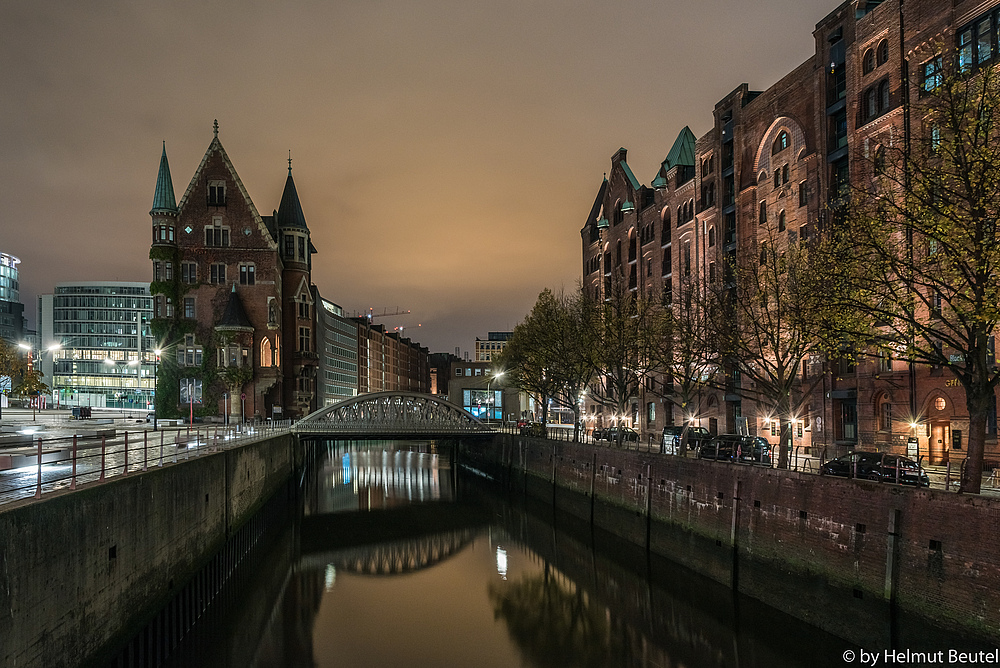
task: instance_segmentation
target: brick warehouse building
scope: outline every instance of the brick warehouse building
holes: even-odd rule
[[[157,409],[164,418],[176,412],[215,415],[228,411],[232,417],[300,417],[352,394],[368,391],[368,383],[359,383],[361,353],[371,354],[364,326],[342,317],[342,312],[318,313],[325,301],[311,280],[312,256],[316,252],[292,176],[291,160],[279,206],[270,216],[259,214],[219,139],[217,122],[213,139],[181,199],[177,205],[164,146],[152,206],[152,260],[153,334],[163,350],[158,370]],[[426,390],[429,384],[426,350],[406,340],[407,364],[393,363],[392,371],[408,378],[394,381],[393,387]],[[343,331],[345,327],[357,326],[357,332]]]
[[[583,288],[596,298],[606,294],[614,275],[639,293],[671,301],[686,281],[729,281],[724,272],[739,251],[761,242],[762,229],[777,230],[782,244],[805,238],[830,219],[830,212],[851,186],[866,178],[863,162],[880,143],[900,142],[910,122],[907,99],[916,99],[927,79],[940,76],[942,54],[954,49],[957,57],[995,63],[1000,54],[997,38],[1000,21],[995,2],[946,0],[852,0],[839,6],[815,26],[815,53],[770,88],[755,92],[743,83],[714,106],[711,130],[698,137],[684,127],[648,186],[641,184],[628,167],[626,149],[616,151],[582,230]],[[889,448],[925,456],[933,464],[964,459],[963,437],[969,423],[962,387],[942,369],[910,364],[905,360],[863,355],[854,362],[811,356],[802,371],[808,378],[822,377],[793,425],[793,445],[827,449],[829,457],[854,446]],[[732,386],[718,389],[706,388],[691,413],[698,423],[720,433],[746,428],[777,443],[778,424]],[[653,378],[632,400],[632,421],[644,434],[658,434],[663,426],[685,418],[655,391],[664,378]],[[998,459],[995,409],[987,424],[987,459]]]

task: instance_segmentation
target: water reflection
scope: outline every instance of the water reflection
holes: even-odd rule
[[[543,518],[545,506],[536,511],[509,502],[493,491],[481,491],[481,478],[462,479],[461,497],[472,503],[444,502],[454,497],[447,453],[430,444],[419,444],[411,451],[402,443],[322,443],[316,463],[303,480],[303,511],[266,567],[256,567],[228,611],[212,613],[201,647],[185,647],[183,666],[587,666],[813,666],[842,665],[841,654],[850,645],[760,604],[737,604],[728,589],[614,540]]]
[[[446,455],[442,458],[434,442],[359,441],[328,441],[315,445],[319,450],[316,463],[309,472],[304,511],[306,515],[390,508],[435,501],[452,500],[451,476],[441,473],[450,471]]]

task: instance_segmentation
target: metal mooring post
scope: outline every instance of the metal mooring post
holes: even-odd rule
[[[37,460],[37,480],[35,498],[40,500],[41,494],[41,489],[42,473],[41,469],[42,463],[42,438],[38,437]]]
[[[73,436],[72,468],[72,473],[70,489],[75,491],[76,487],[77,459],[77,436],[75,433]]]
[[[897,569],[898,553],[898,543],[900,535],[901,513],[900,509],[892,509],[889,516],[887,536],[886,569],[884,589],[884,598],[891,605],[895,603],[898,575]]]
[[[742,481],[734,480],[732,519],[730,540],[732,552],[731,587],[734,592],[738,591],[738,565],[739,559],[738,536],[739,515],[741,490]]]
[[[125,431],[124,440],[124,460],[123,475],[127,475],[128,471],[128,431]]]
[[[106,436],[102,435],[101,450],[101,471],[99,479],[103,481],[105,478],[106,449]]]

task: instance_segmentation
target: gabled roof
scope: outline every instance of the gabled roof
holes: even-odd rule
[[[279,228],[287,228],[294,227],[308,230],[307,226],[291,173],[291,165],[289,165],[288,174],[276,217],[276,223]]]
[[[695,148],[696,138],[688,126],[685,126],[678,135],[662,166],[667,170],[679,166],[695,166]]]
[[[169,213],[176,214],[178,210],[172,184],[164,141],[152,206],[151,214],[158,213]]]
[[[586,230],[589,226],[597,224],[597,218],[600,214],[602,209],[608,186],[608,179],[605,177],[599,189],[593,205],[587,218],[584,227]]]
[[[216,120],[214,127],[215,135],[202,160],[195,172],[178,206],[178,210],[182,213],[191,198],[209,159],[212,155],[218,153],[253,217],[263,237],[270,240],[270,244],[273,250],[277,250],[277,243],[271,235],[245,188],[232,163],[218,137],[218,124]]]
[[[621,156],[617,163],[622,167],[624,173],[629,181],[633,190],[638,191],[640,187],[640,184],[625,160],[626,151],[624,148],[620,148],[616,154],[616,156]]]
[[[253,326],[250,321],[239,297],[236,291],[236,284],[234,283],[224,312],[221,319],[214,329],[219,330],[242,330],[253,331]]]

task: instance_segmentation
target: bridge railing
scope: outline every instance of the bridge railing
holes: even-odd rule
[[[101,482],[117,477],[173,464],[290,432],[293,426],[292,420],[255,424],[191,426],[179,429],[141,430],[48,438],[31,438],[31,445],[0,449],[0,504],[26,498],[40,499],[43,493],[61,490],[75,490],[79,484]]]

